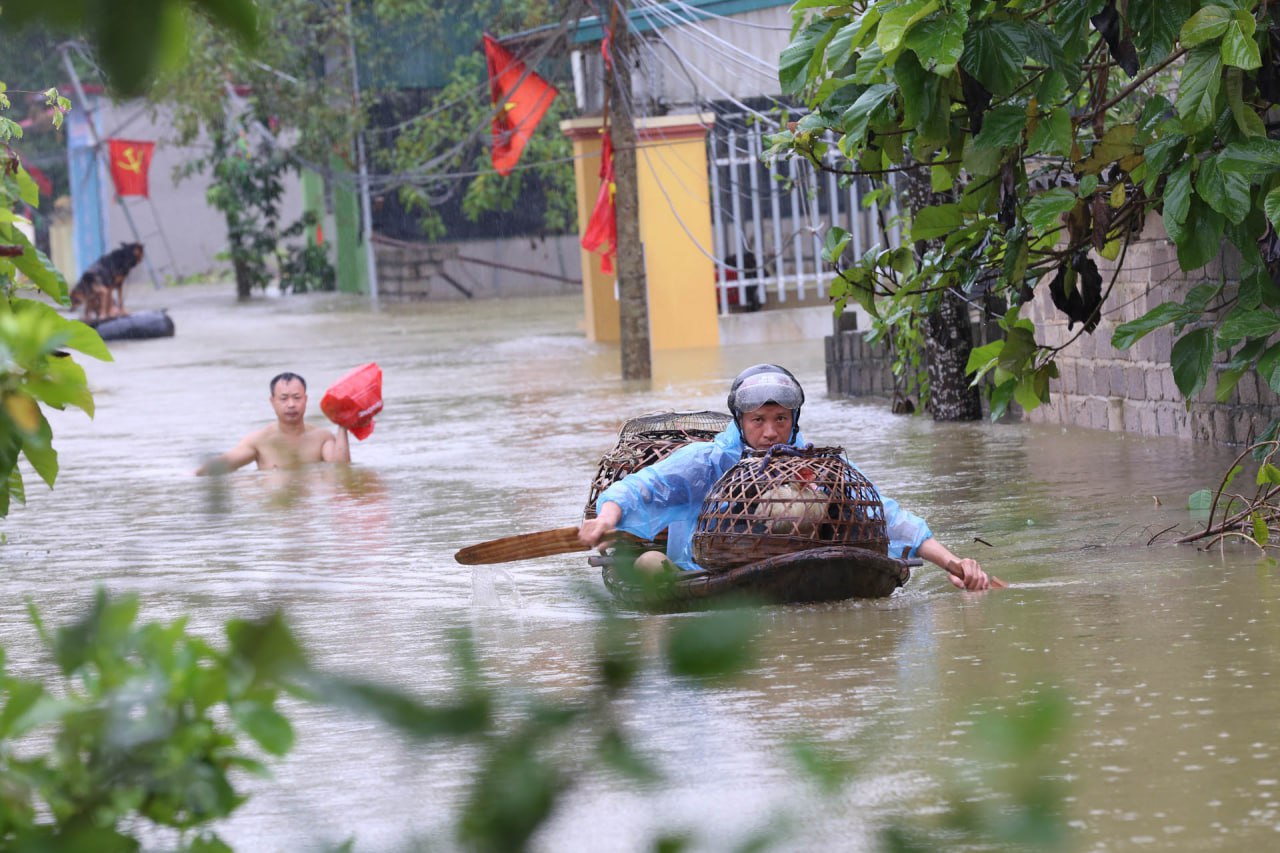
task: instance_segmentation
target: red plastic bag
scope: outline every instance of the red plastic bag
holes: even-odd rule
[[[353,370],[335,382],[325,393],[320,404],[321,410],[334,423],[349,430],[358,440],[362,440],[372,433],[374,428],[373,417],[382,410],[382,372],[376,363],[369,363]]]

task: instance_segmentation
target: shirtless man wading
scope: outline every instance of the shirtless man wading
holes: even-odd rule
[[[231,450],[207,461],[196,470],[196,476],[229,472],[253,462],[261,469],[291,468],[306,464],[322,462],[350,462],[348,430],[340,427],[336,436],[326,428],[305,425],[307,399],[305,379],[296,374],[285,371],[270,381],[270,400],[277,417],[277,422],[248,434]]]

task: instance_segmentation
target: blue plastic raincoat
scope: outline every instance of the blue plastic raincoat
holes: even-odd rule
[[[696,442],[681,448],[665,459],[628,476],[610,486],[596,500],[597,513],[606,502],[614,502],[623,509],[619,529],[644,539],[652,539],[664,529],[668,530],[667,557],[684,570],[700,570],[692,555],[692,539],[704,499],[718,480],[741,459],[744,449],[742,436],[736,423],[731,423],[710,442]],[[901,508],[897,501],[879,494],[884,507],[891,556],[915,556],[919,546],[933,534],[924,519]],[[792,443],[798,447],[806,444],[798,432]]]

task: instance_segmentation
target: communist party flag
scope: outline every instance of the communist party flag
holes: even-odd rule
[[[526,65],[486,33],[483,38],[492,101],[495,111],[492,127],[493,142],[492,161],[496,172],[505,176],[512,172],[537,125],[558,93],[558,89],[534,72],[526,70]]]
[[[601,257],[601,270],[605,273],[613,272],[612,256],[616,253],[617,239],[615,200],[616,188],[611,137],[606,132],[602,140],[601,158],[601,184],[593,211],[580,241],[582,246],[589,252],[600,249]]]
[[[108,148],[111,176],[118,196],[148,196],[148,173],[155,142],[114,139],[108,139]]]

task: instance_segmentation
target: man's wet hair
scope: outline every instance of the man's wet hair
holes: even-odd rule
[[[274,391],[277,384],[281,382],[297,381],[301,383],[305,393],[306,389],[306,380],[301,376],[292,372],[282,372],[271,379],[269,387],[271,395],[274,395]]]

